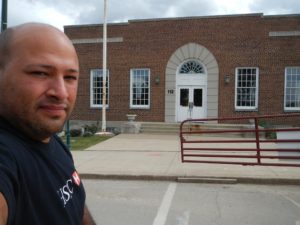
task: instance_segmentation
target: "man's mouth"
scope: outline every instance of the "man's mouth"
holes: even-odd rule
[[[58,117],[65,116],[66,114],[67,106],[64,104],[44,104],[46,105],[42,105],[41,104],[40,109],[49,116],[52,117]]]

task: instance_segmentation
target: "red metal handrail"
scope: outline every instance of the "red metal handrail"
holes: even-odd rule
[[[236,117],[201,119],[191,119],[183,121],[180,126],[181,158],[182,162],[199,163],[209,163],[232,164],[268,166],[285,166],[300,167],[300,113],[293,113],[291,114],[270,115],[258,116]],[[294,122],[294,126],[284,127],[280,126],[266,127],[259,126],[259,122],[263,120],[273,120],[286,119],[291,118]],[[243,125],[243,128],[239,128],[211,130],[205,127],[208,123],[205,122],[214,122],[214,124],[220,123],[224,124],[226,123]],[[272,137],[267,139],[263,136],[268,133],[275,134],[285,133],[283,134],[297,134],[296,138],[288,138],[280,139]],[[229,134],[233,134],[248,135],[248,137],[228,137]],[[209,137],[209,135],[220,135],[221,133],[222,137]],[[250,126],[249,120],[254,121]],[[298,120],[298,126],[295,125]]]

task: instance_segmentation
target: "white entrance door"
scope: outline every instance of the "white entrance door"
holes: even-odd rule
[[[177,121],[180,122],[187,119],[193,119],[206,118],[206,106],[205,108],[206,97],[205,88],[201,86],[179,86],[178,89],[178,95],[177,117]]]

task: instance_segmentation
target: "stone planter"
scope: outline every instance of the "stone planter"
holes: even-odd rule
[[[133,122],[135,119],[137,115],[135,114],[128,114],[126,115],[129,122]]]
[[[134,122],[135,119],[137,115],[135,114],[127,114],[126,117],[127,115],[128,122],[126,122],[126,123],[122,125],[121,129],[121,133],[127,133],[136,134],[140,132],[140,125],[141,127],[140,123]]]

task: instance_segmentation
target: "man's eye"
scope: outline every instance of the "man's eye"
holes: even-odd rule
[[[78,79],[77,76],[73,75],[68,75],[64,77],[66,81],[67,80],[75,80],[76,81]]]
[[[35,71],[31,72],[32,75],[39,76],[45,76],[49,75],[45,72],[41,71]]]

